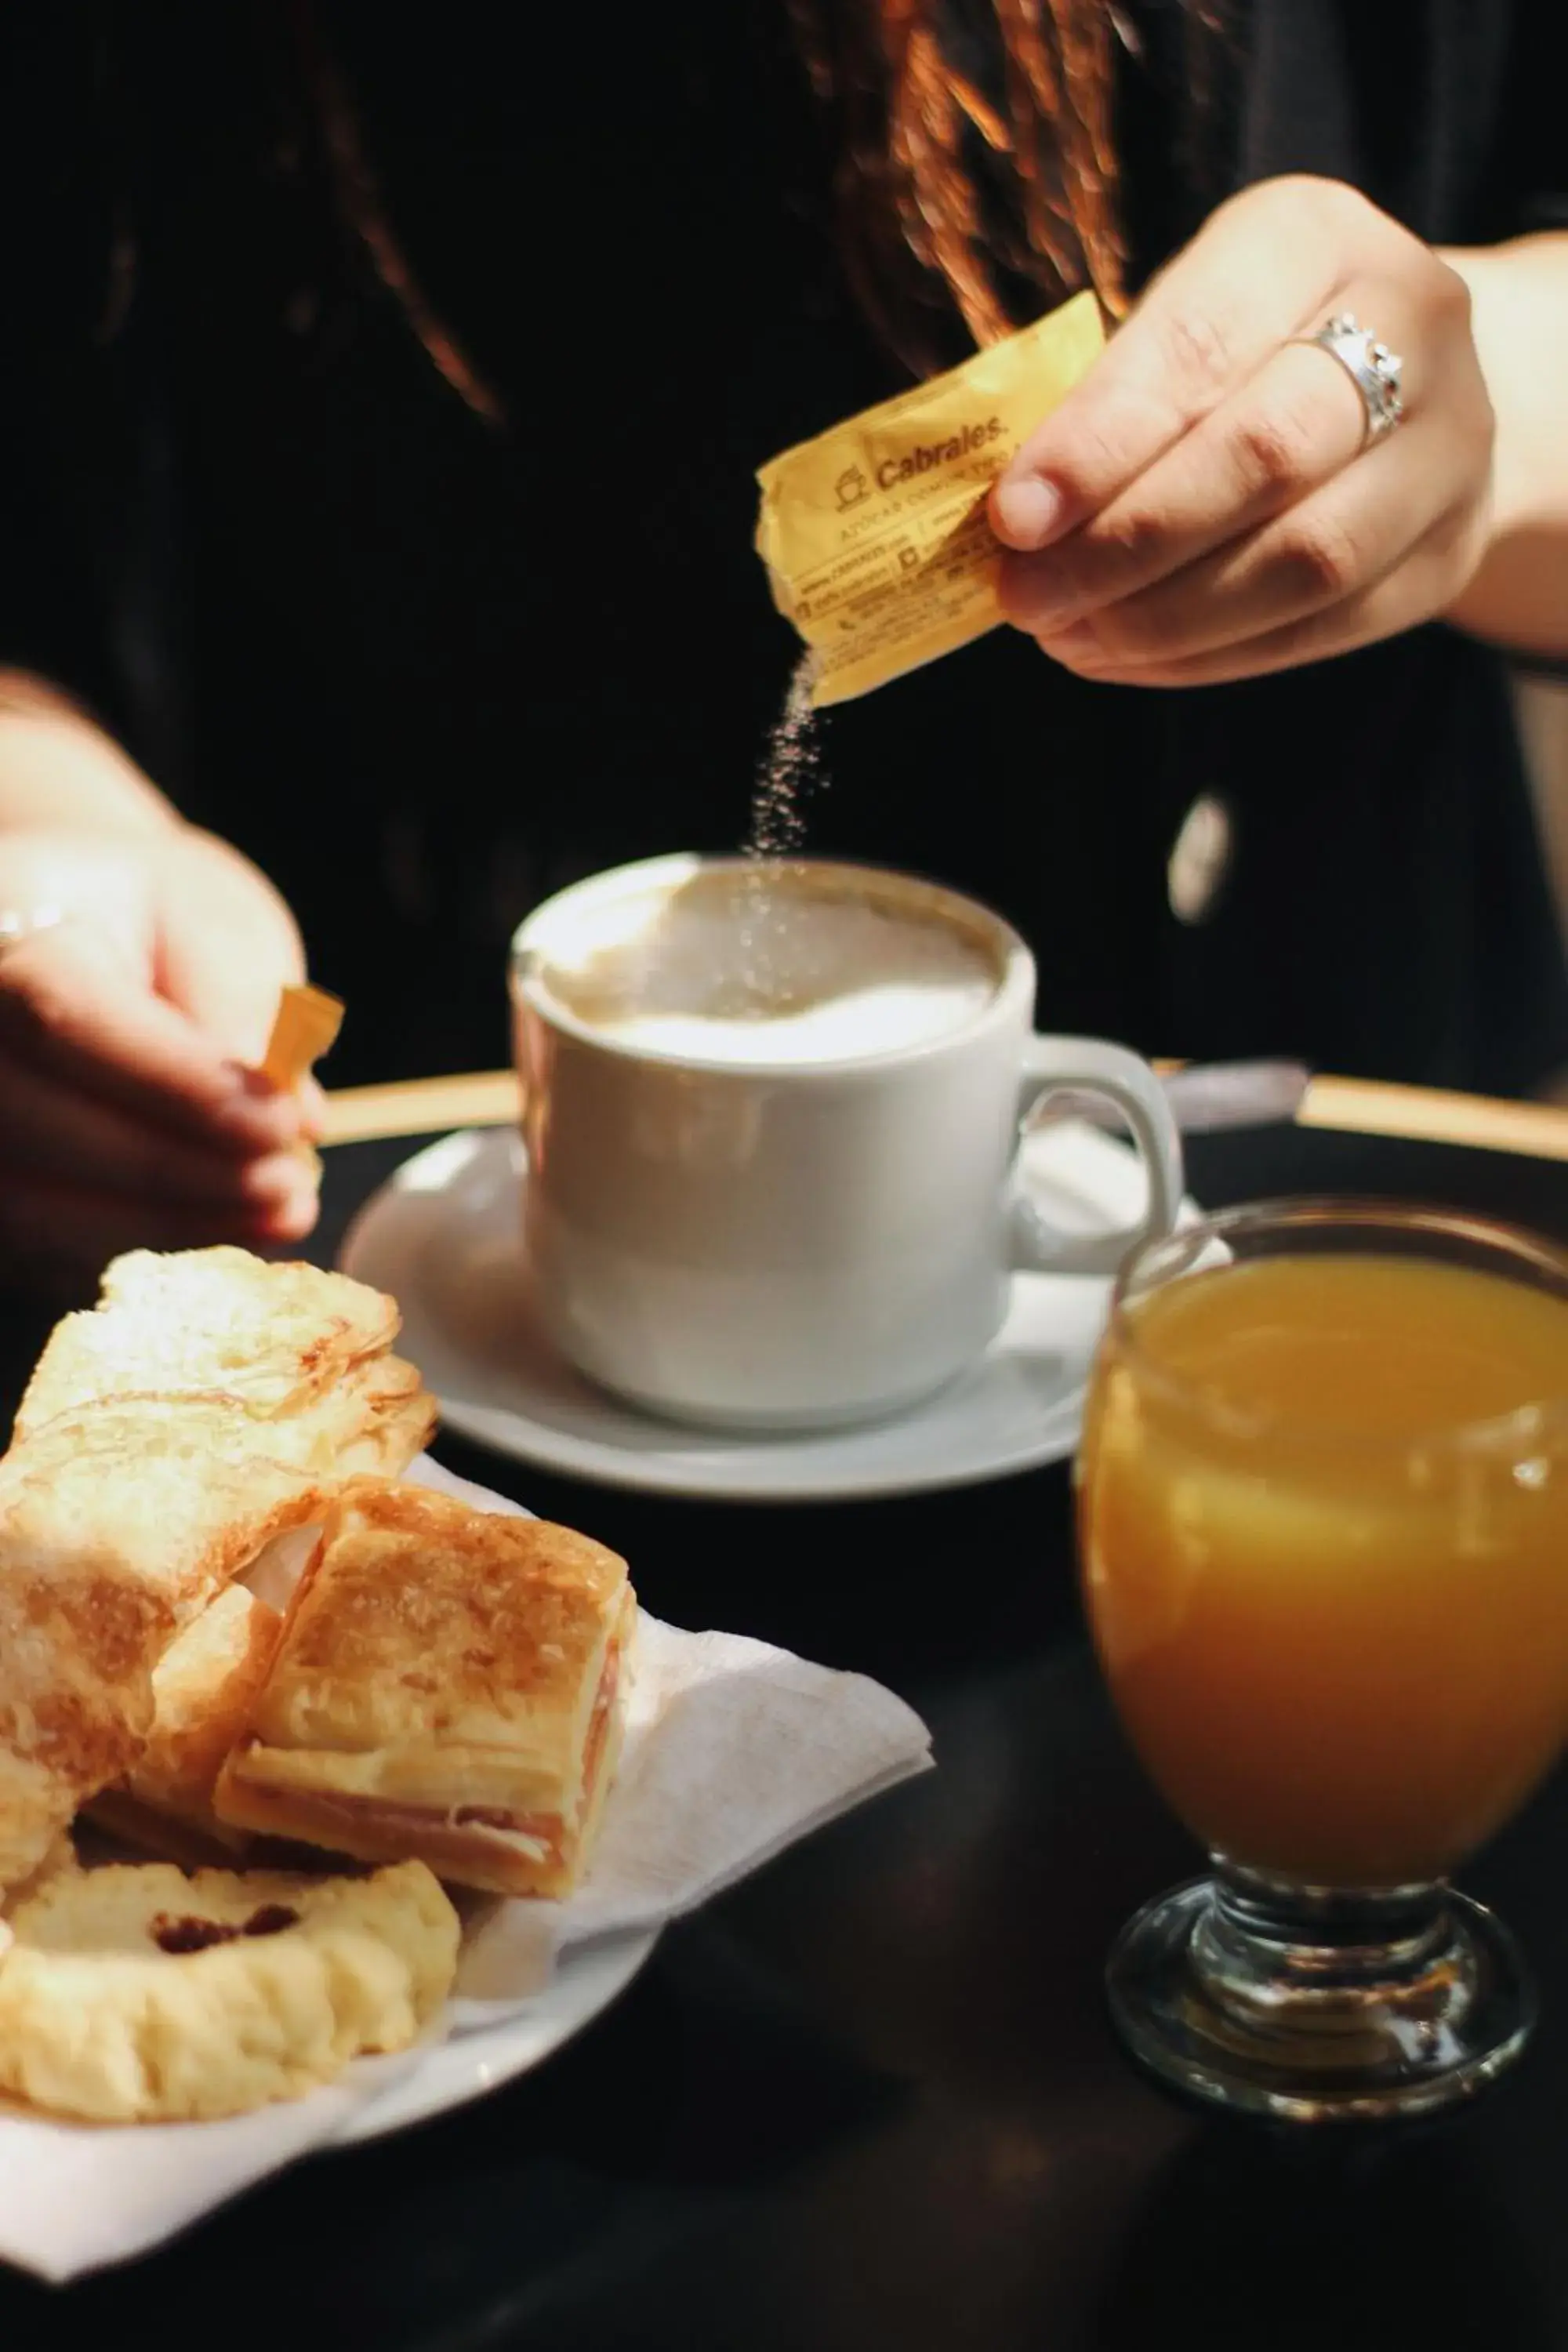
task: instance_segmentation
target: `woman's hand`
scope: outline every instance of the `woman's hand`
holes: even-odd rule
[[[301,944],[289,910],[261,874],[226,844],[177,824],[127,839],[44,829],[0,831],[0,917],[58,910],[60,920],[0,943],[0,1265],[10,1274],[80,1281],[125,1247],[299,1240],[316,1215],[315,1180],[295,1145],[315,1127],[321,1097],[311,1087],[297,1097],[280,1095],[253,1076],[282,984],[303,978]]]
[[[1005,547],[1001,594],[1009,617],[1054,658],[1087,677],[1165,687],[1242,678],[1345,652],[1429,619],[1458,598],[1488,548],[1493,416],[1472,336],[1466,282],[1428,247],[1347,185],[1295,177],[1259,184],[1227,202],[1156,280],[1090,373],[1030,437],[991,494],[992,526]],[[1374,445],[1365,446],[1366,412],[1354,381],[1329,352],[1301,341],[1342,310],[1403,358],[1404,422]]]

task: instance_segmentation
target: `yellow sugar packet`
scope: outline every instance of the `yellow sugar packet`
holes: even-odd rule
[[[294,1087],[337,1039],[345,1009],[341,1000],[310,984],[286,986],[281,992],[274,1024],[259,1067],[279,1090]]]
[[[293,1088],[334,1042],[341,1028],[345,1008],[340,999],[309,983],[284,987],[260,1068],[280,1091]],[[300,1158],[319,1180],[322,1169],[320,1156],[310,1143],[302,1140],[295,1148]]]
[[[1045,318],[938,376],[779,455],[758,471],[761,502],[756,537],[776,604],[814,654],[811,698],[816,708],[853,698],[978,637],[1002,621],[994,584],[999,551],[985,514],[987,491],[1031,431],[1084,374],[1104,346],[1097,298],[1086,290]]]

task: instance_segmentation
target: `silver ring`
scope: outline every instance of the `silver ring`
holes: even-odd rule
[[[1345,369],[1362,396],[1365,412],[1363,448],[1392,433],[1404,415],[1405,406],[1401,392],[1402,360],[1360,326],[1352,313],[1335,313],[1315,334],[1292,340],[1325,349]]]

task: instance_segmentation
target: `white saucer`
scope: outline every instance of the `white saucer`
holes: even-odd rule
[[[353,2111],[335,2139],[342,2146],[375,2139],[480,2096],[537,2065],[596,2017],[620,1995],[650,1956],[658,1936],[655,1929],[608,1937],[563,1952],[549,1982],[520,2012],[483,2030],[458,2032],[423,2046],[413,2067],[395,2074],[387,2087]]]
[[[363,1207],[346,1238],[341,1261],[347,1273],[394,1294],[404,1310],[399,1349],[418,1364],[453,1432],[522,1461],[602,1484],[693,1496],[773,1501],[869,1498],[975,1483],[1066,1458],[1077,1444],[1087,1371],[1106,1313],[1110,1285],[1089,1278],[1017,1275],[1005,1326],[980,1363],[935,1398],[892,1421],[826,1433],[768,1435],[702,1431],[657,1420],[596,1390],[563,1363],[533,1324],[520,1260],[520,1189],[526,1177],[521,1139],[513,1129],[461,1130],[416,1153]],[[1023,1146],[1026,1180],[1054,1224],[1068,1232],[1105,1231],[1141,1214],[1145,1181],[1131,1151],[1089,1127],[1063,1124],[1036,1132]]]

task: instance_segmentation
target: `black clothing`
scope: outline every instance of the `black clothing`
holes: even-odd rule
[[[500,427],[471,412],[435,367],[306,158],[320,143],[283,10],[182,0],[139,11],[33,4],[0,32],[0,224],[13,298],[0,373],[0,658],[31,662],[93,698],[185,809],[258,856],[300,911],[318,977],[351,1000],[335,1081],[504,1060],[501,963],[509,928],[542,894],[594,867],[676,846],[733,848],[744,832],[751,779],[796,651],[751,549],[756,464],[902,382],[847,292],[831,233],[830,159],[779,0],[515,12],[455,0],[437,11],[338,4],[317,10],[395,234],[424,296],[505,404]],[[1506,1092],[1568,1060],[1568,994],[1498,657],[1436,626],[1344,660],[1246,686],[1173,694],[1086,685],[1007,630],[830,716],[809,846],[937,874],[1000,907],[1039,954],[1041,1022],[1184,1055],[1287,1051],[1338,1069]],[[1568,167],[1546,121],[1548,0],[1258,0],[1239,19],[1201,186],[1177,152],[1178,0],[1121,9],[1119,110],[1139,278],[1188,237],[1217,190],[1296,168],[1349,179],[1433,242],[1486,243],[1568,212]],[[1228,809],[1235,856],[1207,919],[1186,925],[1170,908],[1165,864],[1186,811],[1202,793]]]

